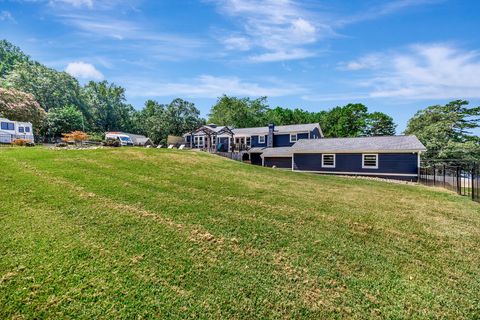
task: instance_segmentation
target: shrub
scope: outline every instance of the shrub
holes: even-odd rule
[[[71,131],[73,132],[61,134],[63,135],[62,141],[69,143],[73,143],[72,142],[76,144],[79,142],[81,144],[89,138],[89,137],[85,132],[81,131]]]
[[[89,134],[89,141],[98,142],[103,142],[104,138],[104,134],[98,133],[93,133]]]
[[[20,139],[16,139],[10,143],[13,145],[18,146],[26,146],[31,147],[29,146],[34,146],[35,144],[29,140],[25,139],[22,139],[18,138]]]
[[[105,141],[101,144],[104,146],[109,147],[120,147],[121,145],[120,141],[118,140],[113,139],[109,139]]]

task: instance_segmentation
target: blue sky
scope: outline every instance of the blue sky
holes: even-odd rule
[[[407,121],[417,110],[433,104],[445,103],[453,99],[466,99],[476,105],[480,104],[480,18],[480,1],[438,0],[360,0],[356,1],[232,0],[127,1],[117,0],[0,0],[0,37],[15,43],[34,59],[58,70],[65,70],[82,81],[107,79],[126,88],[128,101],[140,109],[146,99],[154,99],[165,104],[177,96],[193,101],[205,117],[218,96],[223,94],[255,97],[267,95],[271,106],[299,107],[313,112],[352,102],[364,103],[372,111],[382,111],[392,116],[398,125],[398,134],[404,129]]]

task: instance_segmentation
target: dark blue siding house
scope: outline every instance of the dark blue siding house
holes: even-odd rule
[[[264,148],[291,147],[298,141],[304,139],[318,139],[323,137],[322,130],[317,122],[312,124],[307,124],[276,126],[272,124],[264,127],[244,128],[231,128],[212,124],[206,125],[193,132],[184,135],[185,142],[188,147],[195,149],[210,149],[215,148],[215,151],[226,152],[239,152],[248,151],[253,163],[261,165],[261,160],[259,156]]]
[[[343,138],[327,138],[316,140],[301,140],[289,148],[282,148],[266,150],[262,155],[264,166],[275,166],[279,168],[286,168],[286,163],[290,160],[291,170],[296,171],[330,174],[369,176],[416,181],[418,176],[420,153],[426,150],[425,148],[415,136],[382,136],[380,137]]]
[[[391,136],[344,138],[324,138],[319,123],[309,124],[278,126],[271,125],[264,127],[235,129],[222,126],[206,125],[191,133],[184,135],[188,147],[218,152],[241,153],[237,159],[250,160],[250,164],[287,169],[295,171],[330,174],[369,176],[416,181],[418,176],[420,153],[427,150],[415,136]]]

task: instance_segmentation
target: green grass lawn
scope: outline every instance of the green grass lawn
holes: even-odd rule
[[[372,318],[480,318],[480,205],[467,198],[426,187],[338,177],[296,173],[247,165],[204,153],[151,149],[50,150],[39,148],[1,148],[0,154],[0,319],[67,318],[99,319],[142,318]]]

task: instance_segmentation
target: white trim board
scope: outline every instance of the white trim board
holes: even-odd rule
[[[418,177],[418,174],[412,174],[392,173],[387,173],[367,172],[354,172],[334,171],[325,171],[305,170],[301,170],[295,169],[291,171],[297,172],[314,173],[336,174],[345,175],[359,175],[386,176],[397,176],[414,177]]]
[[[266,156],[262,154],[261,157],[264,158],[276,158],[281,157],[292,158],[292,155],[276,155],[272,156],[268,155]]]

